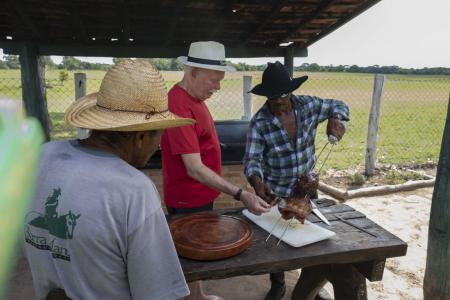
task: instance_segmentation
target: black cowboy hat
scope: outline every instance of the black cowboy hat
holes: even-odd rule
[[[257,95],[264,96],[270,99],[275,98],[279,96],[284,94],[289,93],[295,90],[304,82],[308,79],[308,76],[304,76],[296,78],[291,78],[288,71],[285,66],[278,61],[274,63],[268,63],[267,67],[264,71],[262,77],[262,83],[255,86],[253,88],[250,92]]]

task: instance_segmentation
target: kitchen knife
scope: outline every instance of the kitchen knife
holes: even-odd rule
[[[310,200],[312,210],[315,215],[326,224],[330,226],[331,226],[330,222],[327,219],[321,212],[312,200]]]

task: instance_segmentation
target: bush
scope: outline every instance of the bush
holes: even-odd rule
[[[349,176],[350,182],[351,180],[351,185],[361,186],[362,185],[366,182],[367,179],[366,178],[364,175],[358,172],[355,172],[355,173]]]
[[[61,85],[65,84],[63,83],[68,80],[69,76],[68,72],[66,70],[63,70],[59,71],[59,77],[58,77],[61,84]]]

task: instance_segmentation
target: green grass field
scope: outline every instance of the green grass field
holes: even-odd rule
[[[388,164],[412,164],[436,162],[438,158],[450,91],[450,76],[419,76],[387,75],[385,81],[378,138],[378,147],[377,158],[379,163]],[[324,168],[336,168],[341,169],[364,165],[368,118],[372,99],[373,82],[374,74],[324,73],[308,73],[309,78],[296,93],[314,95],[324,98],[341,99],[348,103],[351,111],[351,120],[348,131],[330,156]],[[207,101],[209,107],[215,120],[241,119],[243,112],[243,92],[242,75],[253,75],[253,86],[261,81],[261,72],[238,72],[226,75],[221,84],[221,91]],[[74,99],[73,71],[69,71],[69,79],[62,84],[58,80],[59,69],[46,72],[48,109],[53,123],[51,135],[53,139],[72,138],[77,133],[64,123],[63,112]],[[21,99],[20,71],[16,70],[0,70],[0,98]],[[104,71],[83,71],[87,74],[87,93],[98,91]],[[182,78],[182,72],[162,71],[168,89]],[[316,141],[317,148],[321,149],[326,141],[324,123],[319,129]],[[264,98],[253,96],[253,112],[257,111],[264,103]],[[294,76],[305,75],[299,73]]]

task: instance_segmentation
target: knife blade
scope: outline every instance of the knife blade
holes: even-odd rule
[[[312,210],[315,215],[326,224],[329,226],[331,226],[330,222],[328,220],[321,212],[312,200],[310,200]]]

